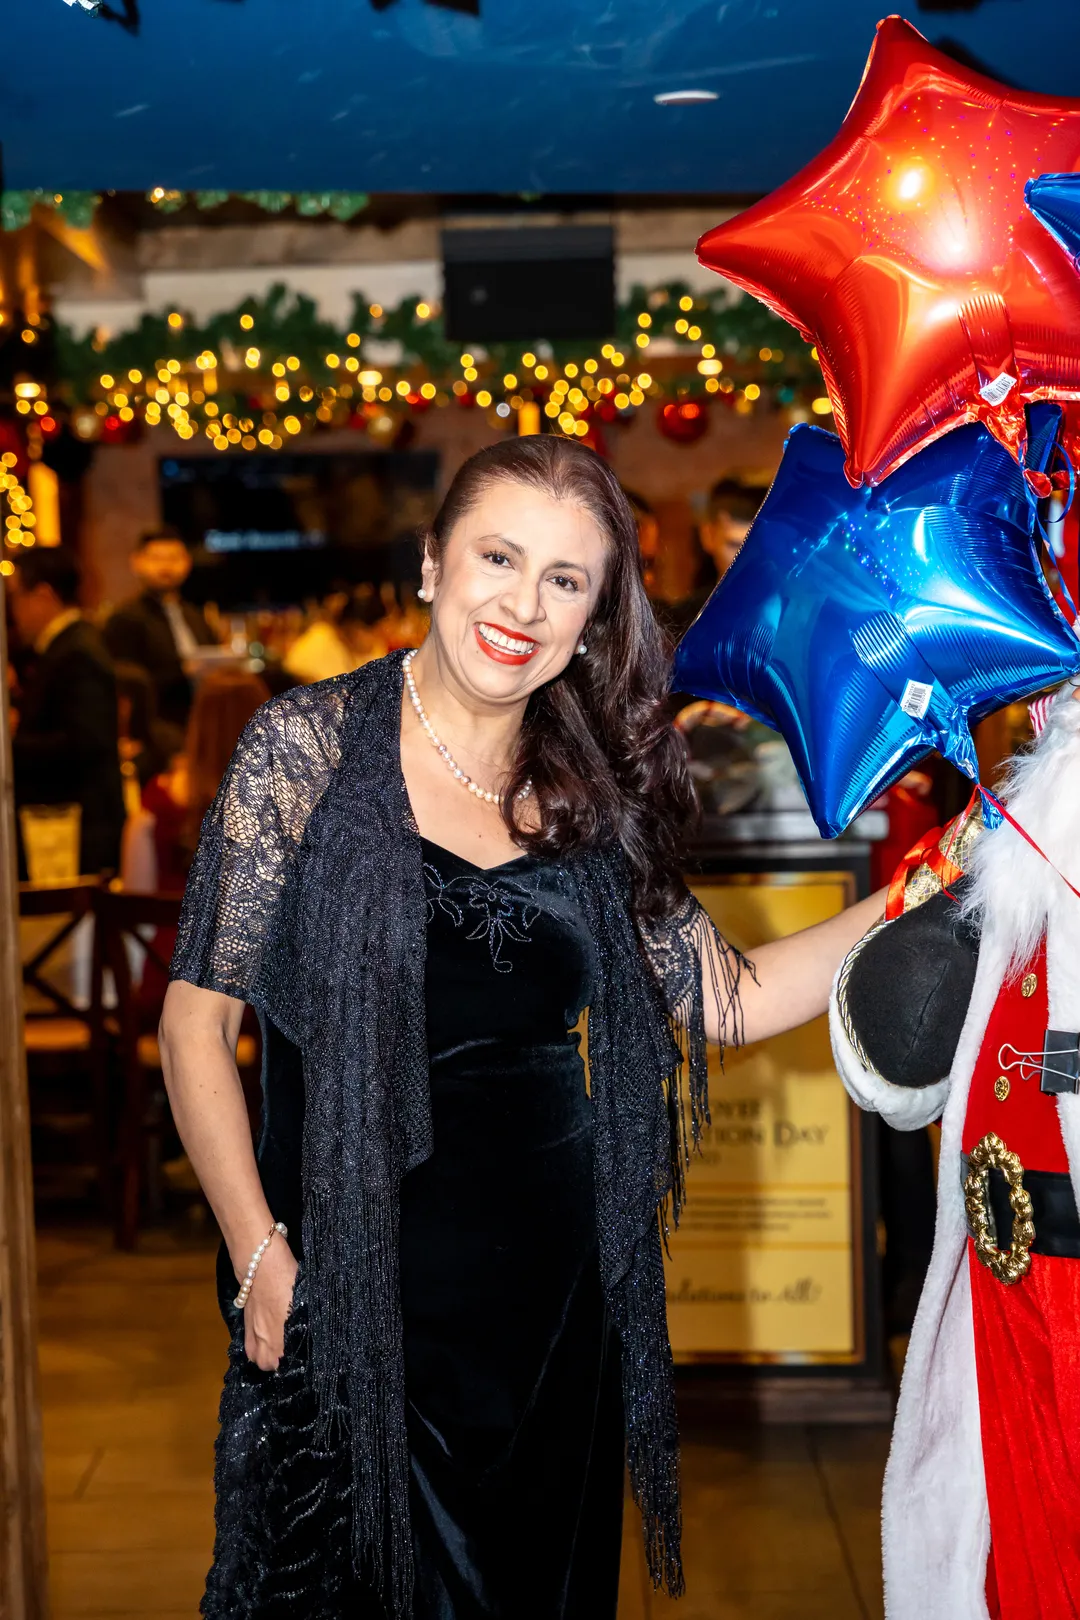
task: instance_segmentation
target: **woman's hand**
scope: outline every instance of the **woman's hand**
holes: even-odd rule
[[[250,1121],[234,1057],[244,1008],[240,1000],[177,980],[168,987],[159,1033],[164,1075],[175,1124],[216,1217],[238,1278],[243,1278],[253,1253],[266,1237],[276,1218],[265,1198],[254,1153]],[[276,1233],[264,1251],[245,1309],[245,1353],[257,1365],[268,1372],[277,1366],[283,1352],[284,1327],[292,1297],[298,1264],[285,1239]]]
[[[883,889],[825,921],[755,949],[747,955],[754,974],[743,973],[740,984],[742,1038],[747,1044],[790,1030],[826,1012],[832,983],[840,964],[854,945],[883,915],[888,891]],[[721,1022],[724,1010],[713,988],[714,976],[721,985],[725,982],[723,970],[703,964],[703,984],[706,1033],[710,1040],[734,1041],[741,1032]]]
[[[276,1369],[283,1354],[285,1324],[291,1308],[298,1264],[285,1239],[276,1234],[264,1255],[257,1272],[244,1311],[245,1333],[245,1355],[261,1369],[271,1371]]]

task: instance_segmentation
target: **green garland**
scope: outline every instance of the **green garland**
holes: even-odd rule
[[[528,404],[547,413],[552,430],[584,436],[594,420],[626,419],[649,400],[674,400],[715,394],[746,414],[758,406],[805,407],[823,415],[829,408],[815,354],[789,327],[752,299],[731,303],[723,287],[704,295],[674,281],[651,289],[636,287],[617,313],[616,335],[595,354],[583,344],[500,344],[472,354],[446,339],[438,310],[413,297],[386,311],[355,295],[352,321],[345,331],[319,318],[313,301],[280,285],[198,325],[174,311],[144,316],[136,329],[102,341],[57,324],[50,334],[59,383],[50,389],[32,371],[43,330],[27,328],[26,369],[15,376],[15,410],[30,432],[32,457],[68,420],[80,438],[120,441],[141,426],[171,426],[183,440],[202,434],[217,448],[279,448],[306,429],[336,425],[365,426],[381,443],[393,443],[409,411],[459,401],[492,411],[491,421],[504,423]],[[34,544],[36,519],[29,494],[16,477],[17,454],[9,450],[0,460],[0,511],[5,510],[0,573],[10,573],[17,546]],[[401,363],[390,367],[365,355],[365,343],[374,339],[401,343]],[[650,362],[649,349],[658,337],[676,340],[677,353]]]
[[[341,222],[349,221],[366,208],[370,199],[368,193],[333,191],[295,193],[265,190],[237,193],[221,190],[201,190],[190,192],[154,187],[145,197],[160,213],[173,214],[190,203],[202,212],[217,209],[235,196],[271,214],[278,214],[291,205],[301,217],[310,218],[327,215]],[[100,193],[85,191],[60,193],[36,188],[32,190],[7,190],[0,193],[0,230],[18,231],[30,222],[35,204],[55,211],[75,228],[84,229],[90,227],[101,200]]]
[[[86,229],[92,224],[100,199],[100,194],[86,191],[48,192],[40,190],[6,190],[0,193],[0,229],[6,232],[18,231],[29,224],[34,206],[41,205],[59,214],[74,229]]]
[[[488,391],[491,401],[529,398],[544,403],[562,377],[596,388],[605,377],[626,389],[644,372],[650,379],[639,392],[675,397],[738,392],[747,400],[790,404],[808,393],[822,394],[820,373],[812,352],[785,323],[750,298],[732,303],[722,285],[706,295],[673,281],[651,289],[637,286],[617,312],[615,339],[603,346],[574,343],[494,344],[472,357],[446,338],[438,310],[413,297],[386,311],[355,294],[351,320],[344,331],[318,315],[314,301],[281,285],[197,324],[175,311],[143,316],[137,328],[102,341],[91,334],[78,339],[63,325],[56,327],[57,400],[70,410],[107,404],[118,388],[137,409],[157,387],[154,374],[165,369],[191,392],[214,371],[213,416],[244,402],[250,416],[254,398],[288,386],[289,411],[302,418],[329,406],[339,415],[344,401],[361,394],[359,373],[378,370],[383,405],[389,388],[397,407],[421,402],[413,397],[426,383],[428,400]],[[401,362],[391,366],[364,357],[370,339],[401,344]],[[658,337],[676,341],[678,354],[650,361],[649,349]],[[283,377],[271,368],[292,361]]]

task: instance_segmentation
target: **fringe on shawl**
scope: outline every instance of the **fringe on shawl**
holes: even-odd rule
[[[621,1342],[628,1468],[633,1495],[642,1515],[645,1554],[653,1584],[677,1595],[683,1592],[679,1452],[673,1364],[667,1327],[663,1245],[669,1218],[677,1224],[684,1202],[686,1168],[708,1120],[708,1065],[703,982],[707,977],[717,995],[721,1031],[736,1043],[743,1035],[738,983],[745,961],[721,939],[698,901],[689,893],[677,914],[647,928],[637,926],[629,905],[629,886],[620,850],[586,858],[578,891],[598,955],[598,973],[589,1020],[590,1064],[597,1131],[595,1164],[598,1221],[606,1296]],[[638,1017],[628,1020],[623,1009],[633,1006]]]
[[[669,1225],[678,1226],[686,1197],[686,1176],[693,1152],[699,1150],[703,1128],[711,1122],[708,1093],[709,1043],[706,1036],[704,986],[707,981],[717,1007],[722,1038],[717,1049],[722,1069],[726,1047],[745,1043],[739,984],[744,970],[754,977],[753,966],[723,938],[702,905],[689,892],[681,910],[658,930],[642,931],[643,944],[664,997],[674,1049],[671,1067],[663,1079],[671,1139],[671,1189],[659,1208],[665,1242]]]

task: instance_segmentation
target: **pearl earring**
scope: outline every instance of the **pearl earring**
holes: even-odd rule
[[[417,590],[416,594],[419,600],[426,602],[429,600],[429,594],[424,586],[422,584]]]
[[[579,655],[585,655],[587,652],[587,645],[583,639],[577,644],[576,653]]]

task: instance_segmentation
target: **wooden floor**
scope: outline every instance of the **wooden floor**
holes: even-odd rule
[[[195,1620],[212,1539],[211,1453],[226,1344],[211,1285],[214,1241],[206,1227],[148,1234],[138,1256],[116,1254],[104,1229],[48,1226],[39,1235],[40,1315],[53,1620],[101,1620],[118,1615],[151,1620]],[[874,1620],[882,1614],[878,1545],[878,1503],[887,1442],[885,1430],[788,1427],[744,1433],[700,1431],[684,1435],[686,1597],[677,1604],[653,1594],[645,1577],[632,1513],[628,1513],[619,1620]]]

